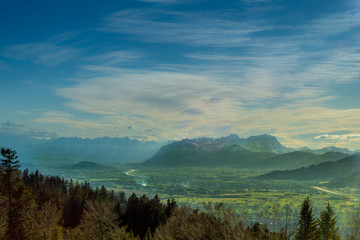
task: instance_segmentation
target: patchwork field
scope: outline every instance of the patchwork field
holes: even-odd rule
[[[208,204],[222,203],[233,208],[240,218],[247,223],[251,223],[257,220],[276,228],[282,226],[286,220],[291,224],[296,223],[299,209],[304,198],[309,196],[314,207],[314,215],[318,215],[328,201],[336,210],[339,225],[344,232],[351,213],[358,205],[358,197],[356,189],[329,189],[323,186],[327,182],[305,181],[261,180],[254,177],[264,173],[259,171],[231,168],[130,168],[122,167],[109,170],[64,170],[59,168],[48,170],[63,177],[77,181],[88,181],[95,187],[105,186],[115,191],[123,191],[128,195],[134,192],[138,195],[145,194],[151,196],[158,194],[161,199],[175,198],[178,203],[201,209],[206,208]]]

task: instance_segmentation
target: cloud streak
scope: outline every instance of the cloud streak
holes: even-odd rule
[[[322,135],[316,136],[315,139],[320,139],[337,140],[343,140],[356,139],[360,140],[360,134],[344,134],[340,135],[328,134],[324,134]]]
[[[209,19],[209,14],[203,12],[195,13],[168,11],[152,10],[122,10],[113,14],[105,19],[104,25],[101,30],[107,32],[132,35],[138,40],[162,43],[172,43],[219,46],[220,45],[241,45],[245,43],[249,44],[250,40],[250,34],[269,29],[269,25],[267,27],[255,22],[240,22],[230,19],[231,15],[227,13],[211,13]]]
[[[79,50],[73,48],[60,46],[48,43],[31,43],[27,44],[22,44],[9,46],[5,48],[2,52],[3,57],[34,62],[35,64],[39,64],[48,66],[53,67],[71,59],[76,57],[79,53]]]
[[[142,54],[136,52],[126,51],[111,51],[106,53],[98,55],[92,56],[86,59],[86,61],[93,62],[97,62],[101,65],[106,66],[110,66],[124,63],[128,63],[129,61],[133,61],[138,59],[142,57]]]

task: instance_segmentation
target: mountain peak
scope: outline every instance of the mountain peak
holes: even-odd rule
[[[247,137],[249,138],[242,139],[241,144],[242,146],[251,151],[258,152],[283,153],[289,152],[289,149],[283,146],[277,139],[277,138],[271,135],[266,134],[262,134],[262,135]]]

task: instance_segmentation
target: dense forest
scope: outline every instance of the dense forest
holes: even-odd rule
[[[295,227],[289,224],[293,220],[290,215],[283,221],[281,228],[276,229],[258,222],[246,224],[234,212],[230,207],[220,203],[207,205],[201,210],[178,205],[174,199],[161,200],[156,194],[152,199],[145,195],[139,197],[134,194],[127,197],[123,191],[117,192],[105,188],[105,186],[94,188],[87,182],[76,182],[55,176],[45,175],[38,172],[20,171],[20,165],[16,151],[6,148],[1,148],[0,187],[0,239],[124,239],[241,239],[279,239],[283,240],[292,239],[360,239],[360,222],[359,213],[353,216],[351,231],[345,236],[340,236],[336,221],[336,214],[329,202],[318,217],[314,217],[313,208],[309,198],[304,199]]]

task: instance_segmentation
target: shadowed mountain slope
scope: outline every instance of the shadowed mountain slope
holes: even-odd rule
[[[244,139],[240,138],[236,135],[233,134],[225,137],[215,139],[211,138],[207,138],[187,139],[169,144],[163,147],[151,158],[142,164],[146,166],[169,167],[194,166],[210,167],[227,166],[232,167],[232,166],[248,168],[249,167],[257,167],[259,163],[268,158],[272,157],[281,152],[288,151],[286,147],[282,146],[275,137],[267,135],[254,136]]]
[[[349,176],[357,172],[360,172],[360,154],[354,154],[334,162],[323,162],[319,164],[292,170],[280,171],[274,171],[264,175],[258,176],[258,178],[265,179],[270,179],[287,180],[285,179],[294,180],[329,180]]]
[[[318,164],[322,162],[331,161],[329,162],[337,161],[349,155],[337,152],[329,152],[322,154],[318,154],[307,152],[297,151],[293,151],[295,152],[286,153],[274,156],[274,157],[267,159],[261,163],[261,167],[263,168],[281,170],[285,170],[294,169],[302,167],[309,167],[307,166]]]

